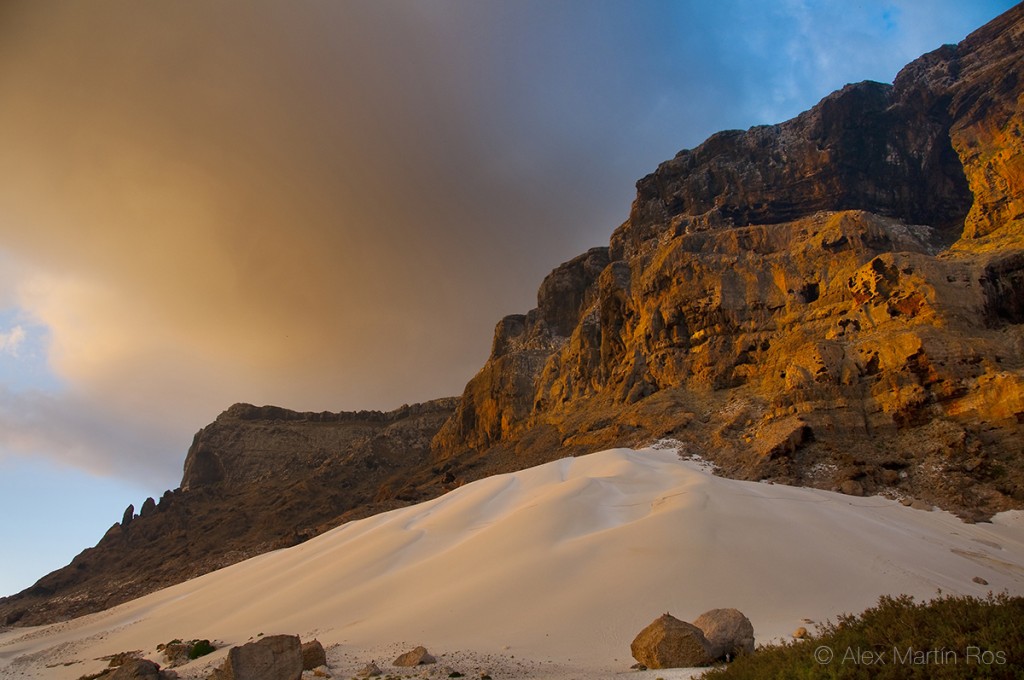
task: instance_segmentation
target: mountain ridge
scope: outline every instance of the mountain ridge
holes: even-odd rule
[[[114,523],[95,547],[84,550],[67,566],[45,576],[27,590],[0,600],[0,623],[36,625],[94,612],[268,551],[298,544],[339,524],[420,500],[418,493],[405,489],[401,481],[409,466],[429,464],[430,437],[454,409],[455,398],[403,406],[391,412],[297,412],[277,407],[234,404],[196,434],[185,458],[181,485],[157,499],[147,498],[138,511],[130,504],[119,522]]]
[[[565,444],[630,445],[661,436],[679,437],[732,475],[856,491],[913,494],[972,518],[1020,504],[1021,334],[1020,300],[1022,231],[1021,62],[1023,11],[1019,5],[954,46],[943,46],[905,66],[891,86],[869,82],[847,85],[797,117],[777,125],[717,133],[694,149],[682,151],[639,182],[630,217],[612,234],[607,266],[579,296],[592,302],[580,310],[573,331],[561,335],[548,324],[511,317],[497,326],[494,347],[529,347],[530,356],[514,350],[493,356],[468,386],[455,415],[442,429],[433,447],[440,458],[457,458],[480,447],[530,459],[532,451]],[[968,459],[956,482],[976,488],[966,495],[944,476],[914,478],[924,459],[938,458],[924,467]],[[833,467],[831,474],[810,473],[815,468]]]
[[[97,545],[21,594],[0,600],[0,621],[25,626],[97,610],[280,545],[296,542],[343,521],[433,497],[466,482],[572,455],[667,438],[713,462],[727,476],[825,488],[853,495],[880,493],[940,506],[973,521],[1024,504],[1024,160],[1023,82],[1024,10],[1020,4],[953,46],[943,46],[905,66],[890,85],[868,81],[846,86],[788,122],[714,134],[699,146],[682,151],[639,181],[629,216],[612,234],[608,246],[593,248],[554,269],[539,286],[536,308],[498,321],[489,358],[460,396],[383,414],[301,414],[276,407],[234,405],[197,434],[187,454],[180,489],[128,512]]]

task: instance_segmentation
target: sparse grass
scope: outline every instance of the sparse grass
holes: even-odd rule
[[[208,639],[199,640],[193,639],[185,642],[177,638],[166,643],[158,644],[156,649],[169,655],[169,649],[173,646],[183,646],[189,660],[193,660],[211,653],[217,649]]]
[[[877,605],[860,614],[840,616],[837,623],[826,623],[819,632],[803,640],[761,647],[752,655],[740,658],[728,666],[712,669],[700,677],[712,680],[849,678],[894,679],[1024,678],[1024,598],[990,594],[985,598],[943,595],[935,599],[927,602],[915,602],[911,596],[881,597]]]

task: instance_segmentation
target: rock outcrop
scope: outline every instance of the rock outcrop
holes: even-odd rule
[[[732,608],[709,610],[694,620],[693,625],[701,630],[712,647],[712,656],[716,659],[734,659],[739,656],[753,653],[755,649],[754,629],[750,620],[739,610]]]
[[[162,671],[157,663],[145,659],[134,658],[127,660],[118,667],[100,676],[97,680],[176,680],[178,676],[174,671]]]
[[[356,677],[363,678],[377,677],[382,675],[382,671],[375,662],[370,662],[364,666],[361,670],[357,672]]]
[[[581,312],[593,304],[594,284],[609,263],[608,248],[595,248],[559,267],[545,278],[538,293],[538,307],[525,315],[514,315],[503,318],[496,327],[490,357],[482,370],[469,382],[455,413],[438,434],[438,442],[458,442],[460,446],[480,450],[515,437],[523,423],[527,422],[533,410],[538,378],[552,354],[565,345],[567,338],[579,324]]]
[[[613,233],[609,249],[595,249],[557,269],[542,285],[536,310],[499,322],[490,359],[467,387],[459,408],[433,441],[437,461],[487,460],[489,466],[528,466],[556,456],[671,437],[733,476],[821,487],[858,495],[881,493],[918,499],[975,519],[1024,504],[1024,153],[1022,131],[1024,6],[1017,6],[955,46],[947,45],[906,66],[891,85],[866,82],[845,87],[784,124],[718,133],[695,149],[685,150],[640,181],[628,220]]]
[[[638,662],[649,669],[686,668],[708,666],[715,660],[712,646],[698,627],[678,619],[666,613],[644,628],[631,643],[631,653]]]
[[[301,680],[303,668],[303,656],[299,637],[292,635],[272,635],[231,649],[223,665],[214,671],[209,680]]]
[[[436,658],[430,654],[424,646],[419,646],[414,649],[404,653],[399,656],[393,661],[392,665],[398,667],[413,667],[421,665],[428,665],[436,663]]]
[[[301,644],[302,664],[303,670],[312,670],[327,664],[326,653],[324,648],[318,640],[315,639]]]

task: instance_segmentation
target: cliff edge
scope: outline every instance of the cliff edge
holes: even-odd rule
[[[474,456],[532,465],[551,456],[672,437],[731,476],[918,499],[975,519],[1024,504],[1024,356],[1024,155],[1021,112],[1023,7],[1017,6],[956,45],[944,46],[904,67],[892,85],[870,82],[848,85],[787,123],[715,134],[695,149],[682,151],[639,182],[629,218],[613,233],[609,248],[595,250],[557,269],[542,285],[536,310],[499,322],[489,361],[467,387],[456,412],[433,441],[438,461]],[[568,296],[548,296],[550,289],[567,290]]]

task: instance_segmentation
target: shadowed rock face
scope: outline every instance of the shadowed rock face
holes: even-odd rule
[[[784,124],[717,133],[696,149],[684,151],[637,183],[637,196],[629,219],[612,239],[613,257],[628,260],[647,239],[660,237],[668,229],[675,233],[702,229],[787,222],[821,211],[860,209],[918,224],[932,225],[944,241],[956,240],[972,201],[961,163],[949,140],[950,116],[941,96],[918,97],[916,90],[899,89],[878,82],[862,82],[829,95],[813,109]]]
[[[35,624],[92,612],[271,549],[291,545],[347,520],[433,497],[470,480],[618,445],[641,445],[666,436],[715,463],[728,475],[837,489],[850,494],[892,493],[976,517],[1024,504],[1024,135],[1022,127],[1024,6],[1017,6],[955,46],[945,46],[909,64],[890,85],[869,82],[846,86],[791,122],[714,135],[696,149],[683,151],[639,182],[629,219],[613,233],[608,248],[595,248],[555,269],[540,286],[536,309],[498,322],[489,359],[460,397],[383,413],[297,413],[276,407],[233,406],[197,434],[186,458],[181,488],[126,512],[98,544],[18,596],[0,600],[0,623]]]
[[[350,519],[366,516],[440,494],[442,477],[430,470],[430,442],[439,427],[452,413],[457,399],[445,399],[383,413],[299,413],[276,407],[232,406],[197,434],[185,460],[181,488],[165,493],[158,503],[148,500],[136,516],[131,506],[95,547],[83,551],[67,566],[44,577],[30,589],[0,601],[0,622],[34,625],[96,611],[273,549],[294,545]]]
[[[467,388],[459,409],[433,441],[439,461],[477,456],[506,465],[531,464],[556,456],[670,437],[717,463],[726,474],[832,488],[856,494],[885,492],[918,497],[971,517],[1024,505],[1024,453],[1020,428],[1024,417],[1024,185],[1021,115],[1024,8],[1016,7],[955,46],[944,46],[906,66],[892,85],[868,82],[847,86],[794,119],[778,125],[718,133],[695,149],[682,152],[639,182],[629,219],[613,233],[605,268],[572,280],[570,309],[562,310],[559,324],[541,324],[552,304],[541,294],[536,311],[499,326],[495,351]]]

